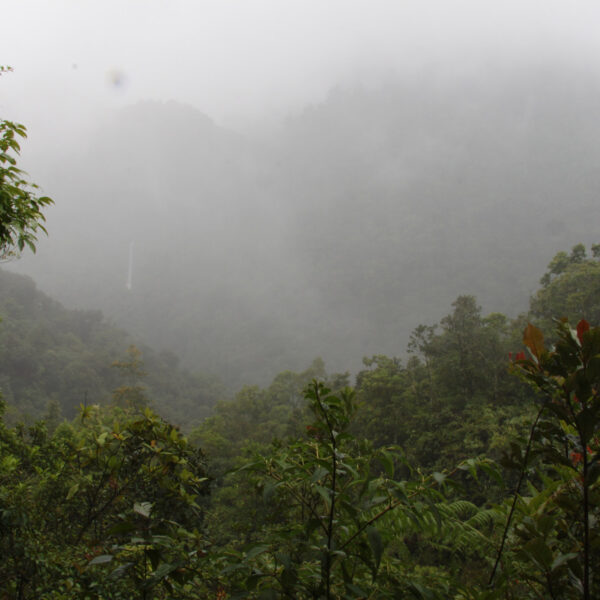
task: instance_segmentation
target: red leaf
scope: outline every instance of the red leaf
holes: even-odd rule
[[[528,324],[524,331],[523,342],[530,350],[535,357],[539,359],[541,354],[544,352],[544,339],[541,330],[531,324]]]
[[[577,331],[577,335],[580,342],[581,343],[583,343],[583,334],[589,330],[590,326],[588,322],[584,319],[583,319],[581,320],[580,320],[576,327]]]

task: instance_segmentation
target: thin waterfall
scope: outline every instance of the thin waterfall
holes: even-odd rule
[[[133,259],[133,251],[134,243],[135,242],[131,241],[129,247],[129,257],[128,272],[128,276],[127,280],[126,287],[128,290],[132,290],[132,281]]]

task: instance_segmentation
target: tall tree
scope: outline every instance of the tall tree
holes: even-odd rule
[[[552,318],[559,317],[566,317],[574,323],[583,318],[591,322],[600,322],[600,245],[592,245],[592,257],[588,258],[584,244],[578,244],[572,248],[570,255],[565,252],[558,252],[548,266],[548,269],[540,281],[542,288],[531,298],[531,316],[541,321],[542,328],[548,333],[552,332]]]

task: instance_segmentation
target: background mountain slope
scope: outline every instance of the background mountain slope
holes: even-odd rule
[[[213,405],[225,395],[221,384],[216,378],[180,369],[178,358],[171,353],[154,351],[146,346],[141,346],[141,376],[133,379],[127,369],[113,367],[115,362],[126,364],[132,361],[132,353],[127,350],[135,341],[130,335],[106,322],[99,311],[70,310],[38,290],[30,278],[0,270],[0,391],[10,407],[11,419],[34,419],[44,415],[55,423],[60,414],[70,418],[75,416],[80,405],[93,404],[106,405],[114,401],[113,391],[123,386],[141,386],[147,402],[176,423],[190,425],[208,415]]]
[[[34,259],[25,258],[10,267],[33,275],[40,286],[70,306],[102,309],[113,320],[155,346],[175,353],[185,366],[217,373],[232,387],[249,382],[265,383],[282,369],[300,370],[317,355],[326,356],[331,371],[357,367],[363,354],[402,352],[411,330],[419,323],[437,321],[457,294],[475,294],[485,309],[514,314],[523,308],[548,260],[558,249],[595,241],[600,214],[599,187],[600,76],[592,70],[577,70],[571,65],[537,63],[524,66],[493,64],[453,78],[434,71],[373,88],[338,88],[322,103],[288,118],[277,131],[262,135],[239,134],[220,127],[196,109],[176,103],[144,103],[116,113],[66,159],[45,155],[39,166],[29,165],[58,204],[48,215],[49,240],[43,240]],[[129,243],[134,242],[133,290],[126,290]]]

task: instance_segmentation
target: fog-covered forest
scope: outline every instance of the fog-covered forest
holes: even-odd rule
[[[333,89],[326,100],[289,116],[274,133],[246,135],[218,126],[198,110],[177,102],[144,102],[114,112],[81,142],[30,167],[61,200],[48,214],[52,235],[41,241],[38,253],[9,266],[33,276],[41,287],[69,306],[99,309],[118,324],[159,349],[176,353],[186,366],[217,373],[231,389],[248,382],[265,383],[283,368],[299,369],[317,355],[337,370],[356,369],[363,354],[402,352],[409,332],[419,323],[437,321],[458,293],[474,294],[487,309],[515,314],[523,309],[547,260],[555,251],[581,241],[592,244],[600,217],[598,191],[600,73],[535,62],[515,68],[499,62],[450,80],[440,71],[402,80],[394,77],[372,90],[361,86]],[[126,289],[130,243],[133,247],[132,290]]]
[[[5,41],[0,48],[0,599],[240,599],[593,600],[600,592],[600,188],[600,42],[596,30],[600,9],[588,1],[575,10],[557,2],[453,3],[425,0],[419,7],[384,0],[323,3],[261,0],[244,3],[176,0],[167,8],[157,0],[93,3],[28,1],[0,9]]]

